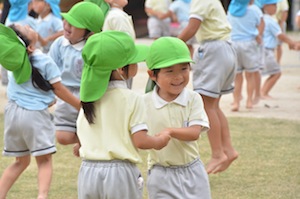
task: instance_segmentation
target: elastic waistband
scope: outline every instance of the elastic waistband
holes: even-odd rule
[[[82,163],[82,165],[90,167],[100,167],[98,166],[107,167],[112,167],[126,165],[135,165],[135,164],[127,160],[97,160],[93,161],[95,160],[83,160]]]
[[[202,161],[198,158],[196,158],[196,159],[187,164],[184,165],[164,166],[157,164],[153,165],[153,168],[157,168],[170,169],[180,169],[189,167],[197,163],[197,162],[201,162]]]

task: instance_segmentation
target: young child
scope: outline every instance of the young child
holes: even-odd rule
[[[7,92],[9,101],[5,109],[4,132],[4,146],[3,155],[17,158],[15,162],[5,169],[0,180],[0,199],[5,199],[8,192],[18,178],[29,165],[31,156],[35,157],[38,167],[38,199],[46,199],[49,191],[53,171],[52,166],[52,154],[56,152],[55,141],[55,129],[53,121],[48,109],[55,99],[55,94],[60,98],[80,110],[80,101],[69,92],[67,88],[62,85],[60,77],[60,71],[52,59],[35,48],[38,37],[37,33],[28,26],[14,25],[10,28],[6,27],[1,24],[0,29],[0,63],[7,69],[13,72],[8,74],[9,80]]]
[[[38,45],[42,47],[44,53],[48,53],[49,50],[51,45],[55,39],[62,35],[63,35],[63,25],[60,14],[59,2],[61,1],[57,0],[33,0],[32,3],[33,9],[38,15],[37,23],[37,27],[36,31],[38,32],[39,36],[39,43]]]
[[[200,44],[200,47],[195,51],[194,56],[195,63],[192,67],[193,71],[193,84],[194,90],[202,96],[204,102],[204,106],[210,122],[210,129],[208,135],[212,151],[212,157],[206,167],[207,173],[216,173],[225,170],[239,155],[233,147],[231,142],[229,126],[226,118],[219,105],[222,94],[232,93],[234,88],[232,84],[234,80],[236,61],[236,55],[230,41],[230,36],[231,28],[226,16],[223,6],[219,0],[204,1],[192,0],[191,5],[190,17],[188,25],[178,37],[184,41],[186,41],[196,34],[196,38]]]
[[[81,144],[80,151],[80,155],[83,159],[78,177],[78,198],[82,199],[89,198],[97,199],[106,198],[142,199],[143,185],[141,179],[141,175],[136,165],[142,162],[137,149],[148,149],[153,148],[158,150],[166,146],[170,138],[167,132],[163,132],[158,135],[152,137],[147,135],[146,112],[143,102],[142,97],[131,90],[127,89],[125,80],[136,75],[137,71],[137,63],[145,60],[148,50],[148,46],[140,45],[135,45],[133,39],[126,33],[118,31],[105,31],[94,35],[89,38],[83,50],[82,54],[85,64],[83,69],[80,96],[82,103],[82,108],[80,111],[77,122],[77,133]]]
[[[253,0],[232,0],[229,5],[228,13],[227,14],[228,20],[232,27],[231,35],[231,39],[233,43],[233,46],[237,54],[237,67],[234,84],[235,88],[233,94],[234,101],[231,111],[239,111],[240,104],[242,93],[243,75],[244,71],[247,83],[247,89],[246,109],[253,109],[253,98],[256,84],[255,80],[255,74],[259,72],[260,68],[257,62],[260,52],[258,46],[262,41],[262,35],[260,35],[259,28],[262,22],[262,13],[258,11],[256,5],[253,5]]]
[[[265,55],[264,60],[265,58],[265,66],[262,72],[262,75],[270,75],[265,81],[262,86],[261,91],[261,97],[264,99],[272,99],[269,93],[279,79],[281,75],[281,71],[280,66],[275,58],[274,51],[277,46],[279,40],[283,42],[288,44],[290,49],[294,49],[298,48],[297,42],[290,39],[287,35],[283,33],[278,23],[274,19],[271,15],[274,15],[276,11],[276,5],[279,0],[263,0],[263,7],[265,27],[263,35],[264,47]]]
[[[135,40],[136,36],[134,27],[132,19],[132,17],[127,14],[123,9],[128,3],[128,1],[126,0],[105,0],[110,6],[110,10],[106,16],[103,27],[103,31],[110,30],[112,30],[123,31],[127,33]],[[126,81],[128,88],[132,89],[132,79],[129,79]]]
[[[162,19],[164,20],[159,19],[159,16],[163,14],[168,12],[169,7],[172,1],[170,0],[146,0],[145,3],[145,11],[148,16],[147,24],[149,37],[155,39],[156,39],[162,36],[170,36],[170,28],[171,20],[170,18]]]
[[[171,139],[166,147],[160,150],[149,150],[148,162],[149,168],[147,184],[149,199],[164,198],[182,198],[197,199],[201,198],[206,199],[210,198],[210,191],[209,180],[203,164],[200,159],[198,140],[201,132],[208,130],[209,124],[201,96],[197,93],[186,88],[189,81],[190,63],[192,60],[190,56],[189,50],[184,42],[177,38],[171,37],[161,37],[152,43],[149,54],[146,60],[149,76],[156,85],[152,92],[146,94],[144,98],[147,107],[149,132],[152,136],[155,132],[168,131]]]
[[[57,38],[51,46],[49,54],[59,67],[62,73],[62,82],[75,96],[79,97],[79,92],[82,72],[83,62],[81,54],[84,45],[88,37],[93,33],[100,32],[103,24],[104,18],[102,11],[97,5],[91,2],[79,2],[72,7],[67,13],[62,13],[64,26],[64,36]],[[64,145],[77,143],[78,139],[76,133],[76,120],[78,115],[78,111],[68,104],[58,99],[56,106],[55,113],[56,137],[58,142]]]

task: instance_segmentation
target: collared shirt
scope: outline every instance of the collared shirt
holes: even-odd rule
[[[201,21],[201,25],[199,29],[196,34],[196,39],[200,42],[208,40],[229,40],[230,38],[231,27],[228,21],[227,20],[226,14],[222,5],[220,1],[218,0],[192,0],[190,14],[190,18],[195,18]]]
[[[43,39],[44,37],[44,39],[58,32],[63,30],[63,23],[61,19],[55,16],[51,13],[44,18],[39,17],[37,20],[37,28],[36,30]],[[43,47],[43,52],[46,53],[48,52],[53,41],[52,42],[48,42],[48,44],[47,45]],[[38,44],[39,46],[40,48],[40,44]]]
[[[115,30],[122,31],[128,33],[134,40],[136,37],[136,36],[133,24],[132,17],[122,10],[118,8],[111,8],[106,17],[104,23],[103,27],[103,31],[108,30]]]
[[[203,126],[202,131],[208,130],[209,126],[208,118],[206,114],[201,96],[197,93],[186,88],[182,92],[176,99],[171,102],[167,102],[158,95],[156,86],[153,91],[145,94],[144,99],[147,109],[147,114],[148,118],[147,122],[149,129],[149,135],[154,135],[166,128],[181,128],[196,125]],[[199,148],[198,141],[183,141],[173,138],[172,137],[167,146],[160,150],[149,150],[148,164],[149,168],[156,164],[164,166],[173,166],[184,165],[189,163],[200,156],[199,153]]]
[[[81,144],[80,155],[83,159],[90,160],[127,160],[133,163],[141,163],[141,158],[138,153],[138,151],[133,144],[131,138],[132,134],[142,130],[148,130],[146,123],[146,117],[145,106],[142,97],[133,91],[128,89],[125,81],[110,81],[108,89],[102,98],[94,103],[95,109],[95,124],[89,124],[85,117],[82,109],[80,110],[77,122],[77,134]]]
[[[7,91],[8,99],[14,101],[21,107],[30,110],[43,110],[48,108],[49,104],[53,102],[55,98],[53,91],[46,92],[40,89],[33,86],[31,77],[27,82],[21,84],[17,84],[14,79],[12,72],[9,71],[8,74],[9,81]],[[44,54],[39,50],[35,50],[31,56],[31,61],[33,66],[37,68],[46,81],[47,80],[52,84],[61,81],[60,72],[58,68],[51,58]]]
[[[49,54],[57,65],[62,73],[61,77],[62,79],[62,83],[66,86],[79,88],[80,86],[82,71],[83,66],[84,62],[81,55],[82,51],[83,48],[86,41],[85,40],[73,45],[63,36],[61,36],[54,41],[50,48]]]

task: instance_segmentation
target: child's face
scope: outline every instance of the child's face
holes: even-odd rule
[[[189,81],[189,77],[190,67],[189,63],[183,63],[181,64],[177,64],[170,67],[160,69],[156,77],[153,75],[149,74],[151,79],[156,82],[159,87],[158,92],[159,96],[163,98],[163,99],[167,101],[171,101],[177,98],[177,96],[181,93],[188,83]]]
[[[64,37],[69,40],[71,44],[75,44],[83,40],[84,40],[85,35],[86,31],[87,30],[83,29],[77,28],[68,23],[65,19],[63,22],[64,32]]]
[[[264,5],[263,9],[266,14],[273,15],[276,13],[277,5],[278,4],[266,4],[268,5]]]
[[[43,0],[32,0],[32,7],[35,12],[39,15],[45,14],[49,14],[51,10],[50,5]]]
[[[38,34],[29,26],[28,25],[24,26],[17,24],[15,24],[15,28],[16,26],[17,30],[19,30],[21,34],[27,37],[27,38],[30,42],[30,44],[28,45],[35,46],[36,43],[38,39]]]
[[[113,7],[118,7],[123,8],[128,4],[128,0],[104,0],[108,3]]]

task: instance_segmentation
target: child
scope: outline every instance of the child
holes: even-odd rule
[[[82,54],[85,64],[83,70],[80,94],[82,105],[77,121],[78,135],[81,144],[80,151],[80,155],[83,159],[78,177],[78,199],[93,198],[93,199],[110,198],[135,199],[142,199],[143,186],[141,181],[141,175],[136,165],[142,162],[137,149],[147,149],[154,148],[158,150],[164,147],[168,142],[170,138],[167,131],[153,137],[147,135],[146,113],[142,98],[141,96],[126,88],[125,80],[136,75],[137,71],[137,63],[144,60],[147,55],[148,47],[141,45],[135,45],[133,39],[126,33],[118,31],[105,31],[94,35],[89,38],[83,50]]]
[[[191,60],[189,51],[185,43],[178,38],[168,37],[161,37],[151,44],[149,55],[146,60],[149,76],[156,84],[153,91],[145,95],[146,108],[147,107],[149,131],[152,135],[156,132],[169,131],[171,139],[166,147],[159,151],[154,150],[150,150],[148,158],[149,170],[148,181],[147,186],[150,199],[163,198],[182,198],[197,199],[201,198],[206,199],[210,198],[210,189],[208,177],[205,168],[200,159],[198,140],[201,132],[208,130],[209,126],[208,119],[203,106],[203,102],[200,95],[186,88],[189,80],[190,64]]]
[[[262,72],[262,75],[270,75],[265,81],[262,86],[261,91],[261,97],[264,99],[272,99],[269,93],[279,79],[281,75],[281,71],[280,66],[276,60],[274,53],[274,51],[277,46],[279,40],[283,42],[288,44],[290,49],[295,49],[297,46],[296,42],[291,40],[287,35],[283,33],[278,23],[272,17],[276,11],[276,4],[278,0],[263,0],[263,6],[265,26],[263,36],[265,56],[265,66]]]
[[[234,102],[233,101],[232,111],[237,111],[239,110],[242,93],[243,71],[245,71],[245,75],[247,83],[247,90],[246,109],[253,109],[253,100],[254,92],[256,84],[255,80],[255,74],[259,72],[259,67],[257,62],[259,55],[259,50],[258,46],[262,41],[262,35],[259,34],[259,28],[261,24],[262,13],[258,13],[256,5],[253,5],[253,1],[247,0],[232,0],[229,5],[227,17],[232,27],[231,35],[231,39],[234,47],[237,54],[237,61],[238,67],[236,73],[234,84],[235,86],[233,94]]]
[[[80,108],[80,101],[69,92],[67,88],[62,85],[60,77],[60,72],[53,60],[35,48],[38,37],[37,33],[28,26],[14,25],[10,28],[6,27],[1,24],[0,29],[0,63],[7,69],[13,72],[8,74],[9,80],[7,92],[9,103],[6,105],[4,127],[4,146],[3,155],[7,156],[16,157],[15,162],[5,169],[0,180],[0,199],[5,199],[8,192],[18,178],[29,165],[31,156],[35,157],[38,167],[38,199],[46,199],[49,191],[53,171],[52,166],[52,154],[56,152],[55,142],[54,125],[48,109],[55,99],[54,94],[79,110]]]
[[[81,54],[82,50],[87,38],[93,33],[100,32],[103,24],[104,18],[102,11],[96,4],[89,2],[79,2],[70,9],[68,13],[62,13],[64,26],[64,36],[57,38],[51,46],[49,54],[59,67],[62,73],[62,82],[75,96],[79,97],[79,93],[83,62]],[[58,100],[55,111],[55,117],[54,119],[56,127],[56,137],[58,142],[64,145],[78,143],[78,139],[76,133],[76,120],[78,115],[78,111],[69,105],[60,100]]]
[[[33,0],[32,2],[33,10],[38,14],[37,25],[37,31],[39,35],[39,46],[43,46],[42,47],[44,53],[48,53],[49,50],[51,45],[55,39],[62,35],[63,35],[63,25],[60,14],[59,1],[60,0]]]
[[[168,12],[169,7],[172,1],[170,0],[146,0],[145,3],[145,11],[148,16],[147,24],[149,37],[155,39],[156,39],[162,36],[170,36],[170,26],[171,20],[170,18],[162,19],[164,20],[159,19],[159,16],[163,14]]]
[[[200,43],[200,47],[195,51],[194,56],[195,63],[193,67],[193,82],[194,90],[202,96],[204,102],[204,106],[210,122],[210,129],[208,135],[212,151],[212,157],[206,167],[207,173],[216,173],[225,170],[238,156],[238,154],[232,146],[228,122],[224,114],[220,108],[219,104],[222,95],[233,92],[233,82],[235,73],[236,61],[236,55],[230,41],[229,42],[230,36],[231,28],[226,16],[223,6],[219,0],[212,0],[208,1],[202,0],[192,0],[191,6],[190,17],[188,25],[178,37],[184,41],[186,41],[196,34],[196,38]]]
[[[110,6],[111,7],[105,19],[103,27],[103,31],[110,30],[112,30],[123,31],[127,33],[135,40],[136,36],[133,24],[132,17],[127,14],[123,9],[128,3],[128,1],[126,0],[105,0]],[[126,81],[128,88],[132,89],[132,79],[129,79]]]

